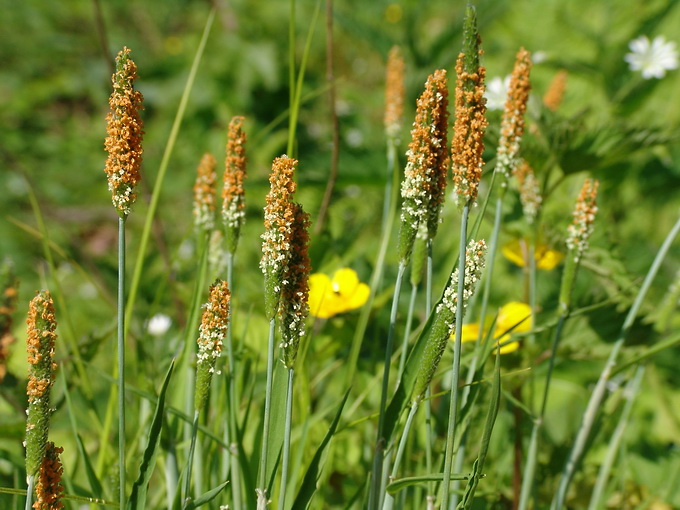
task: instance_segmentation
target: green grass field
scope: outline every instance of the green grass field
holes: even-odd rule
[[[486,77],[486,131],[468,123],[456,97],[458,54],[474,55],[476,38],[465,2],[162,1],[0,2],[0,392],[0,509],[30,508],[47,439],[61,449],[64,508],[358,509],[671,509],[680,507],[680,380],[677,375],[680,316],[680,116],[678,56],[680,5],[672,1],[478,0],[474,5]],[[117,214],[107,185],[105,139],[116,56],[125,46],[138,69],[134,89],[144,96],[141,178],[130,213]],[[243,115],[246,161],[239,232],[223,220],[223,177],[230,120]],[[529,93],[513,155],[508,159],[507,83],[521,47],[530,53]],[[27,327],[30,301],[44,288],[54,300],[56,372],[49,375],[49,345],[41,359],[31,348],[51,338],[52,319],[40,314]],[[481,140],[482,173],[476,201],[461,193],[461,175],[474,182],[467,157],[474,140]],[[403,110],[385,129],[386,88],[396,83]],[[388,54],[395,45],[403,56],[403,70],[386,79]],[[426,110],[426,80],[437,70],[447,71]],[[207,169],[197,184],[197,169],[206,153],[217,162]],[[419,188],[427,167],[437,183]],[[472,291],[462,316],[463,284]],[[61,508],[40,499],[35,508]],[[471,239],[485,243],[464,253]],[[438,160],[428,168],[418,154]],[[295,167],[290,181],[280,165]]]

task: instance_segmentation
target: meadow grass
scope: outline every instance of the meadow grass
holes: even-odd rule
[[[345,89],[370,102],[373,91],[353,89],[345,65],[348,23],[345,4],[290,1],[271,23],[285,25],[287,94],[265,123],[253,103],[252,112],[218,108],[220,157],[186,145],[183,125],[191,115],[216,19],[229,26],[231,12],[217,5],[202,15],[176,109],[166,104],[169,134],[145,134],[143,169],[141,135],[158,127],[142,127],[144,67],[126,46],[115,60],[106,148],[109,185],[118,225],[99,263],[73,249],[58,227],[47,192],[51,183],[29,171],[18,172],[29,216],[11,219],[15,237],[28,237],[40,244],[35,268],[25,266],[20,248],[4,250],[0,278],[0,506],[11,508],[90,508],[377,509],[673,508],[680,505],[680,456],[672,440],[680,425],[675,405],[680,397],[673,370],[680,341],[677,268],[678,200],[670,185],[676,181],[679,106],[667,127],[645,116],[678,63],[668,47],[662,74],[641,77],[620,41],[604,38],[599,42],[621,58],[616,66],[597,53],[589,66],[608,66],[596,80],[582,70],[585,64],[525,50],[536,38],[511,48],[502,69],[514,68],[499,105],[485,63],[499,42],[484,31],[497,15],[488,1],[458,8],[456,27],[430,38],[431,60],[408,38],[396,48],[378,36],[383,126],[368,109],[356,125],[367,126],[363,158],[342,125],[344,104],[337,97]],[[680,11],[667,4],[648,10],[638,26],[653,35]],[[199,164],[193,193],[172,182],[187,151]],[[390,3],[384,17],[404,16],[414,31],[425,14]],[[326,9],[325,61],[316,46],[322,9]],[[330,142],[328,152],[308,148],[315,128]],[[598,88],[595,113],[581,108],[587,87]],[[380,169],[343,174],[342,158]],[[42,289],[30,303],[17,283],[26,279]],[[177,212],[161,204],[169,190],[178,195]],[[223,189],[219,191],[217,161],[225,154]],[[621,220],[623,204],[645,219]],[[183,204],[193,202],[194,216],[182,217]],[[88,284],[91,294],[84,300],[74,289]],[[146,161],[150,152],[159,169],[153,175]],[[152,116],[160,103],[150,89]],[[655,222],[651,233],[638,224]]]

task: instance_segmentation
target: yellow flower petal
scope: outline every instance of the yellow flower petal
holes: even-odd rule
[[[500,354],[502,355],[510,353],[516,351],[519,347],[519,343],[518,341],[514,341],[500,347]]]
[[[463,343],[467,342],[476,341],[479,335],[480,326],[479,323],[470,323],[468,324],[464,324],[461,331],[462,337],[462,341]]]
[[[542,245],[538,247],[541,251],[536,251],[536,265],[537,269],[546,270],[554,269],[558,265],[559,265],[564,258],[564,254],[558,251],[550,249],[547,245]]]
[[[500,308],[496,322],[496,331],[503,333],[511,329],[513,333],[526,332],[531,330],[532,326],[531,308],[528,304],[520,302],[510,302]]]
[[[329,318],[335,315],[364,306],[370,294],[370,288],[365,283],[361,283],[355,271],[349,268],[344,268],[336,271],[333,276],[332,281],[326,274],[316,273],[310,276],[309,284],[310,286],[309,299],[310,313],[314,316],[320,318]]]
[[[536,268],[542,270],[551,270],[561,263],[564,258],[564,254],[556,250],[551,249],[549,246],[543,243],[538,243],[535,248],[534,255],[536,263]],[[528,242],[523,239],[518,239],[505,244],[501,249],[501,252],[505,258],[514,264],[520,267],[525,267],[528,259]]]

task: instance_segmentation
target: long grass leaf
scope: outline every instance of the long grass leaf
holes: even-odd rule
[[[341,417],[342,411],[349,395],[350,388],[345,393],[342,401],[325,437],[320,444],[307,470],[302,484],[294,502],[292,508],[299,510],[307,509],[316,490],[319,477],[323,468],[322,461],[325,452],[336,430]]]
[[[230,481],[226,481],[209,491],[206,492],[192,501],[186,506],[187,510],[191,510],[199,507],[211,501],[222,491]]]
[[[386,491],[390,494],[394,494],[408,487],[433,482],[442,482],[444,475],[443,473],[436,473],[421,476],[407,477],[395,480],[395,481],[387,485]],[[452,473],[450,476],[450,480],[468,480],[470,475]]]
[[[174,360],[170,365],[159,395],[157,405],[148,435],[148,442],[147,447],[144,452],[138,478],[135,482],[127,506],[128,510],[144,509],[145,507],[148,485],[156,463],[161,434],[166,393],[171,376],[173,372],[174,364]]]

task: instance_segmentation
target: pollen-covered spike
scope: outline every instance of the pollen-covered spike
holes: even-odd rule
[[[225,163],[222,212],[222,217],[225,227],[227,248],[230,253],[235,253],[241,229],[245,219],[245,203],[244,182],[246,175],[246,166],[247,160],[245,146],[247,138],[242,128],[244,117],[235,115],[230,122],[228,130],[228,138]]]
[[[227,332],[229,320],[230,293],[227,282],[222,280],[216,280],[214,284],[210,287],[209,300],[204,306],[204,310],[199,328],[196,381],[195,400],[195,410],[200,410],[205,404],[208,394],[217,359],[220,357],[224,339]]]
[[[33,476],[37,473],[45,453],[47,441],[50,416],[52,411],[50,407],[50,390],[54,383],[54,376],[57,364],[53,361],[56,336],[55,330],[57,326],[53,302],[49,292],[45,290],[40,292],[30,301],[27,322],[27,349],[29,368],[27,389],[28,403],[25,447],[26,445],[26,467],[27,477]]]
[[[112,78],[113,88],[109,101],[111,111],[107,116],[107,136],[105,142],[105,149],[108,153],[105,169],[108,179],[108,187],[112,194],[113,205],[121,217],[127,217],[137,196],[135,189],[141,178],[140,173],[142,154],[143,123],[139,112],[143,109],[141,92],[134,90],[134,82],[137,78],[137,68],[130,56],[130,50],[125,47],[118,54],[116,61],[116,71]]]
[[[405,90],[404,80],[405,68],[404,60],[399,46],[395,46],[389,51],[386,69],[386,83],[384,124],[386,133],[388,137],[398,141],[402,127]]]
[[[479,63],[479,57],[483,53],[480,47],[480,38],[477,30],[475,9],[468,5],[465,21],[463,51],[457,59],[456,68],[457,77],[455,101],[455,120],[451,151],[451,158],[456,201],[459,207],[475,204],[482,172],[484,144],[483,138],[488,123],[485,117],[486,109],[486,101],[484,97],[485,86],[484,82],[486,70]]]

